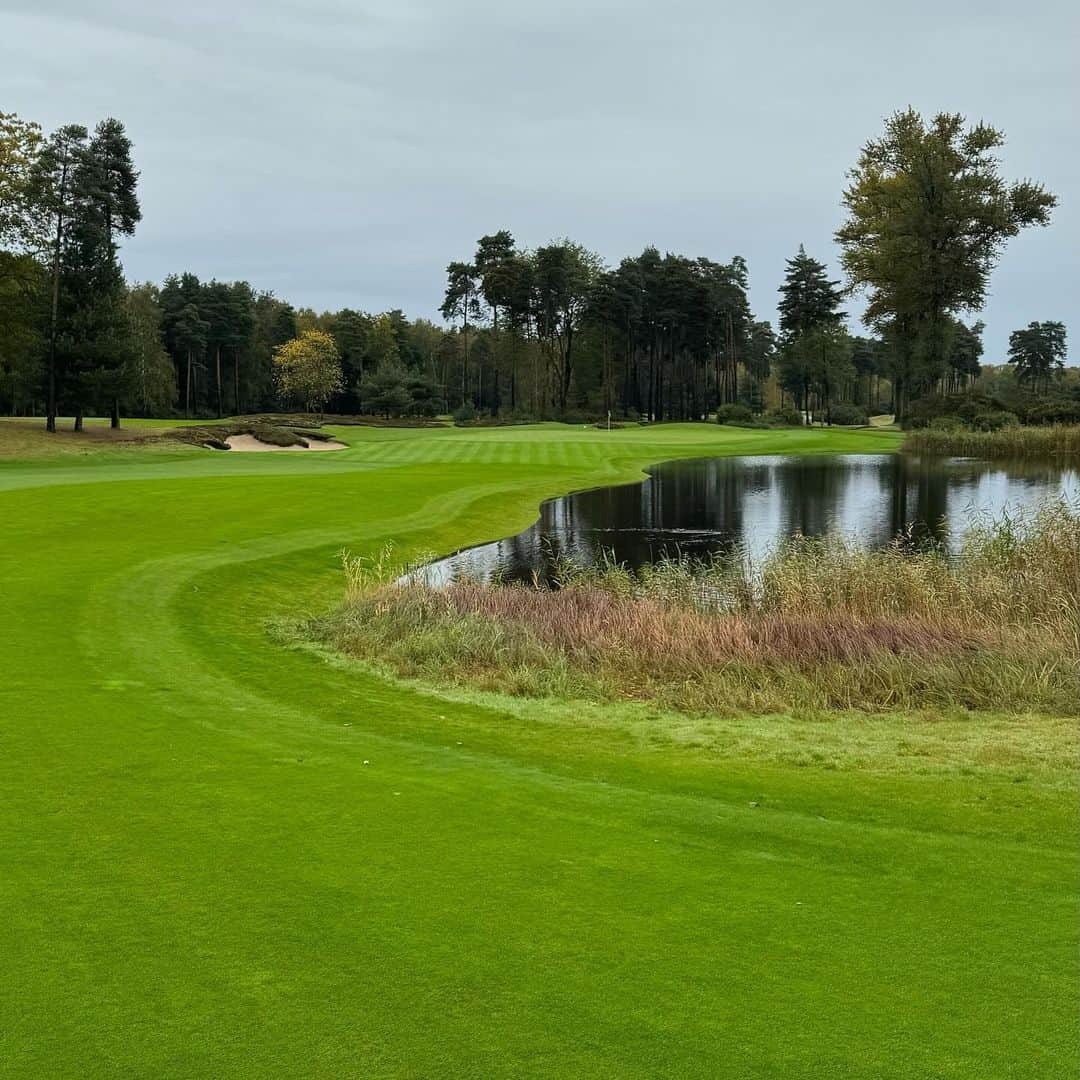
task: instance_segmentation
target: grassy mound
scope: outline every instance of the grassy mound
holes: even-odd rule
[[[286,425],[268,422],[264,419],[245,420],[226,421],[209,425],[191,425],[176,429],[170,434],[180,441],[219,450],[228,449],[227,440],[234,435],[248,434],[260,441],[269,445],[284,447],[291,446],[308,446],[308,440],[312,438],[330,439],[329,435],[321,435],[299,424]]]

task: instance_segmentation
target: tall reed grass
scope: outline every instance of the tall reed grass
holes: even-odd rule
[[[926,428],[910,432],[905,438],[904,449],[911,452],[942,455],[1002,458],[1053,458],[1062,457],[1080,460],[1080,425],[1049,425],[1045,426],[1013,426],[994,431],[980,431],[963,428],[951,429]]]
[[[415,580],[392,580],[396,569],[389,550],[372,560],[346,559],[350,595],[343,609],[308,626],[309,633],[342,652],[386,664],[400,675],[525,695],[650,700],[693,712],[917,709],[927,707],[1038,709],[1072,715],[1080,711],[1080,509],[1057,504],[1027,519],[1005,518],[972,531],[956,557],[939,550],[914,552],[901,541],[882,551],[865,551],[841,537],[790,540],[757,566],[744,557],[708,561],[670,560],[635,572],[609,561],[597,567],[560,566],[555,589],[461,581],[437,590]]]

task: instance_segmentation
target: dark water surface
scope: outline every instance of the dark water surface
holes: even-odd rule
[[[986,461],[957,458],[922,459],[900,455],[794,455],[709,458],[670,462],[651,467],[642,483],[589,490],[543,503],[538,522],[516,536],[462,551],[423,568],[424,578],[438,586],[463,575],[530,582],[535,574],[548,581],[556,559],[568,558],[588,566],[607,551],[633,568],[679,554],[698,557],[726,554],[739,546],[758,559],[783,539],[797,533],[815,537],[835,530],[869,547],[885,546],[902,533],[956,547],[973,524],[1009,513],[1027,512],[1057,498],[1080,499],[1080,471],[1046,463]]]

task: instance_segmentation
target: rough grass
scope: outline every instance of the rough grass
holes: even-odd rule
[[[185,447],[209,447],[220,450],[227,449],[225,440],[233,434],[251,434],[261,441],[275,446],[306,445],[309,440],[326,440],[333,436],[316,429],[321,419],[310,415],[272,415],[268,414],[218,420],[161,420],[123,419],[121,429],[112,430],[108,418],[86,418],[83,432],[72,432],[70,418],[58,418],[58,430],[54,433],[46,432],[44,418],[0,418],[0,461],[15,462],[66,457],[100,456],[106,452],[129,453],[135,449],[160,453],[179,450]]]
[[[921,429],[911,432],[906,436],[905,449],[913,452],[938,455],[1004,458],[1027,458],[1080,457],[1080,425],[1049,425],[1045,426],[1014,426],[991,432],[986,432],[959,428],[955,430]]]
[[[259,425],[252,428],[250,433],[259,441],[269,445],[284,447],[293,446],[307,447],[307,440],[295,430],[287,427],[274,425]]]
[[[303,421],[292,424],[277,423],[263,417],[251,419],[246,418],[209,423],[201,423],[180,428],[171,433],[173,437],[190,444],[218,449],[228,449],[227,439],[233,435],[249,434],[261,442],[278,447],[299,446],[308,446],[307,439],[313,435]]]
[[[111,430],[108,419],[86,418],[82,432],[71,431],[71,418],[58,418],[58,429],[54,434],[46,431],[44,419],[22,418],[0,418],[0,461],[21,462],[37,459],[94,455],[99,457],[110,451],[130,451],[134,449],[153,449],[169,440],[168,431],[171,421],[140,422],[128,421],[118,430]]]
[[[839,537],[793,540],[754,568],[743,558],[710,562],[668,561],[635,573],[615,564],[588,571],[564,565],[557,590],[461,581],[441,590],[429,588],[419,579],[386,583],[389,561],[346,560],[350,597],[344,609],[309,625],[313,637],[350,655],[387,663],[400,675],[526,695],[655,701],[692,713],[837,709],[1009,708],[1076,714],[1080,706],[1080,513],[1058,504],[1025,521],[1004,519],[971,532],[956,559],[939,551],[911,552],[902,541],[883,551],[866,552]]]

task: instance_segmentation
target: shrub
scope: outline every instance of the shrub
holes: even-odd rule
[[[1031,424],[1080,424],[1080,400],[1060,399],[1037,404],[1029,410],[1024,421]]]
[[[1018,426],[1019,420],[1015,413],[1003,411],[989,411],[975,414],[970,425],[977,431],[992,432],[1000,431],[1005,428]]]
[[[265,425],[257,425],[250,428],[250,433],[259,441],[271,445],[283,447],[294,446],[308,446],[305,438],[293,430],[284,427]]]
[[[964,423],[958,417],[952,416],[939,416],[930,421],[928,428],[933,431],[953,432],[965,429]]]
[[[801,412],[792,405],[786,405],[768,412],[765,417],[768,422],[778,426],[803,426],[803,418]]]
[[[748,422],[754,419],[752,411],[745,405],[737,403],[727,403],[719,406],[716,411],[717,423],[726,424],[740,422]]]
[[[829,413],[832,424],[847,426],[865,426],[870,420],[864,407],[848,403],[833,405]]]
[[[968,426],[975,427],[977,418],[988,417],[996,413],[1007,413],[1002,405],[984,394],[975,392],[964,394],[942,395],[931,395],[917,400],[911,404],[904,425],[912,430],[928,427],[936,420],[948,417],[956,419]],[[997,430],[993,427],[984,427],[979,430]],[[983,422],[991,425],[995,422],[987,419]]]
[[[453,412],[452,417],[455,424],[463,424],[475,421],[477,414],[475,409],[470,403],[465,403],[460,406]]]

